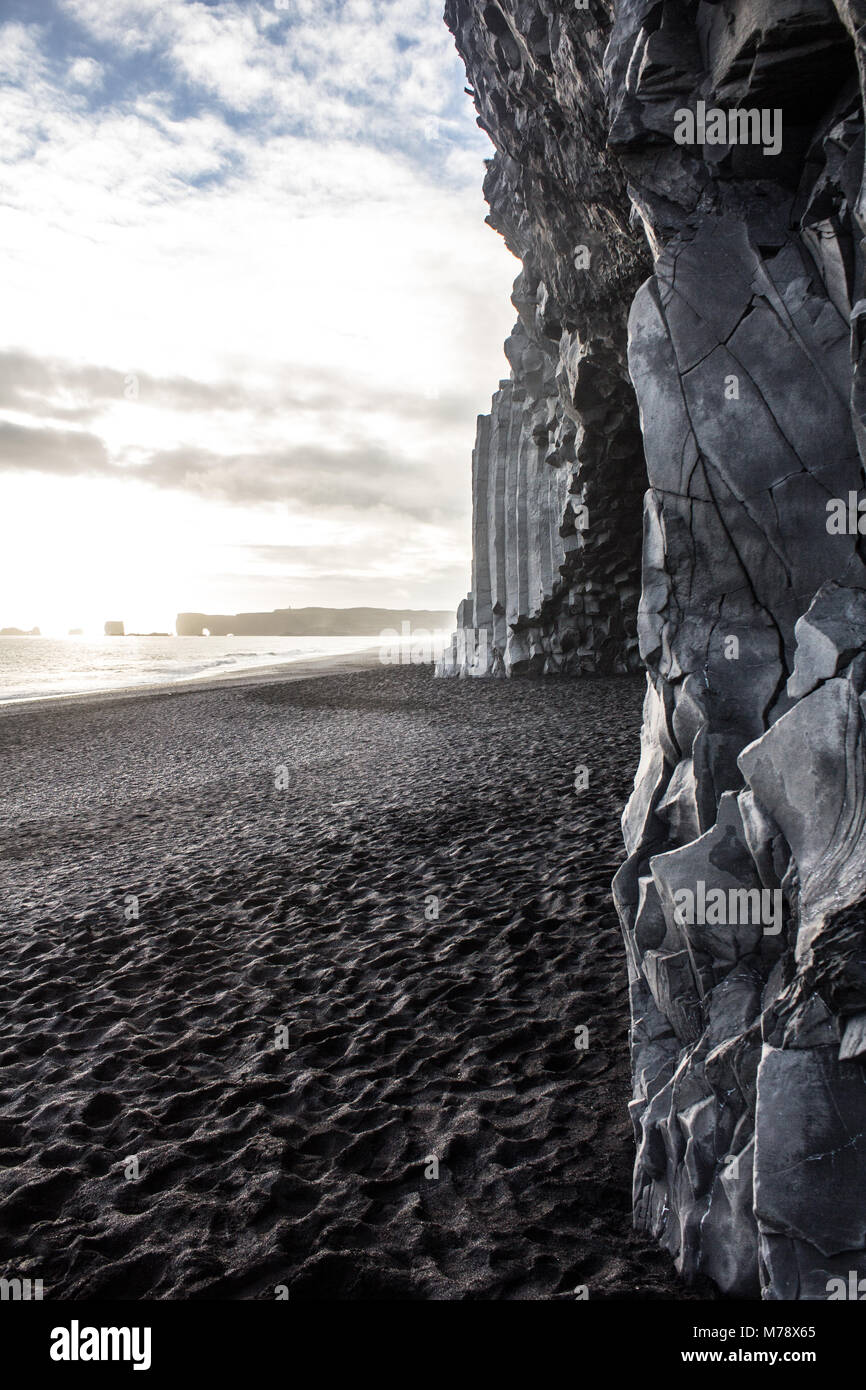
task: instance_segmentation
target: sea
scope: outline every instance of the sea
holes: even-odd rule
[[[378,647],[376,637],[188,637],[59,638],[29,637],[0,637],[0,705],[94,693],[163,686],[194,680],[211,680],[314,658],[347,654]]]

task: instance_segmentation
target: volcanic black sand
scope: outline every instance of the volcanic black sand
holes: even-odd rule
[[[0,1274],[44,1279],[45,1298],[275,1298],[286,1287],[292,1298],[572,1299],[583,1284],[592,1298],[688,1297],[664,1254],[631,1230],[626,977],[623,950],[608,885],[622,855],[619,818],[638,759],[643,680],[438,682],[427,667],[86,703],[0,714],[3,797],[0,956]],[[589,790],[575,792],[575,765],[589,767]],[[575,1049],[578,1026],[589,1027],[588,1050]]]

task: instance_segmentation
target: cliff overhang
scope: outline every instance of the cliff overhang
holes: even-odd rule
[[[863,78],[863,0],[621,0],[578,7],[555,0],[450,0],[445,11],[496,153],[484,181],[491,222],[524,264],[513,296],[520,320],[509,354],[513,372],[480,425],[473,469],[474,579],[445,674],[626,671],[642,661],[648,677],[640,764],[623,822],[626,858],[613,884],[631,979],[635,1220],[666,1247],[687,1279],[706,1274],[729,1294],[819,1300],[853,1271],[866,1276],[866,1226],[860,1194],[866,1170],[866,576],[859,522],[864,495]],[[757,112],[760,119],[712,127],[711,112]],[[759,904],[756,916],[728,910],[742,901]],[[681,910],[691,894],[703,920]]]

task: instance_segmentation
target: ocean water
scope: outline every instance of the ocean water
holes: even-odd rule
[[[190,637],[98,638],[0,637],[0,704],[163,685],[195,679],[213,679],[316,657],[345,654],[378,646],[376,637]]]

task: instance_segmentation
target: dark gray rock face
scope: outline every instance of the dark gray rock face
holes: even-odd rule
[[[599,347],[580,363],[564,363],[535,327],[537,288],[530,307],[505,345],[513,376],[501,382],[489,415],[480,417],[473,456],[473,586],[458,615],[458,630],[439,664],[439,675],[475,675],[535,673],[610,674],[640,670],[637,615],[640,586],[641,509],[645,483],[635,400],[625,372],[625,339],[618,353]],[[579,410],[574,401],[590,388],[593,394]],[[526,292],[526,276],[520,277],[514,300]]]
[[[866,507],[861,456],[866,438],[862,50],[866,5],[824,0],[622,0],[581,9],[552,0],[451,0],[445,13],[466,62],[481,118],[499,150],[486,180],[492,218],[540,286],[531,341],[559,342],[553,372],[565,417],[584,429],[609,378],[619,382],[621,423],[610,429],[594,486],[642,481],[622,366],[627,321],[627,366],[638,405],[646,472],[639,640],[648,680],[641,759],[623,825],[627,857],[614,883],[631,986],[636,1221],[660,1240],[685,1276],[708,1275],[726,1292],[777,1299],[823,1299],[853,1272],[866,1276],[866,620]],[[641,223],[653,271],[643,286],[632,221]],[[586,567],[557,610],[558,622],[594,574]],[[590,268],[575,278],[573,245],[592,245]],[[502,614],[515,636],[532,616],[518,606]],[[616,530],[625,568],[631,552],[627,525]],[[627,669],[630,654],[621,639],[614,669]],[[573,362],[590,374],[574,393]],[[477,587],[469,627],[478,628]]]
[[[602,62],[607,32],[578,14],[592,61],[584,63],[574,48],[574,14],[565,18],[556,4],[481,5],[451,2],[445,10],[474,87],[480,122],[500,149],[484,180],[491,222],[524,265],[512,297],[520,319],[505,348],[513,373],[494,398],[491,416],[480,418],[473,461],[474,547],[472,590],[461,608],[454,644],[440,665],[440,674],[623,673],[640,670],[636,621],[640,587],[641,511],[646,479],[635,398],[627,370],[627,308],[651,265],[644,238],[629,222],[631,210],[619,159],[606,153]]]

